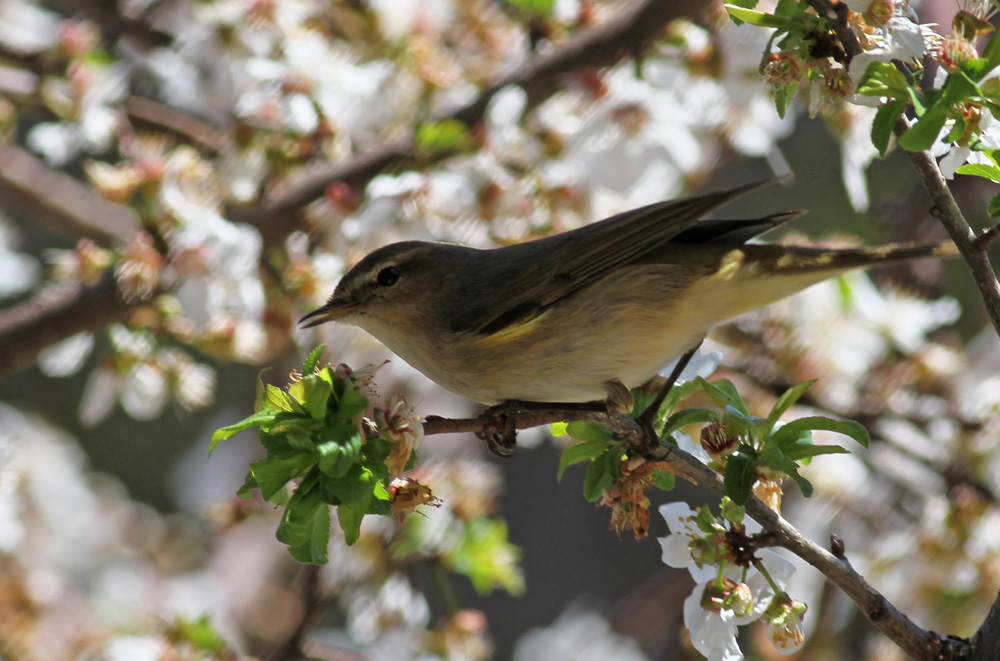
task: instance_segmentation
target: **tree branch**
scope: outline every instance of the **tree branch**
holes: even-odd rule
[[[567,74],[580,69],[608,67],[629,56],[637,56],[675,18],[687,15],[701,8],[701,4],[690,0],[667,2],[660,0],[641,0],[614,20],[581,33],[551,53],[537,56],[521,68],[493,83],[468,105],[436,120],[455,119],[471,127],[482,121],[489,103],[499,90],[509,85],[520,86],[527,92],[529,108],[539,104],[567,85]],[[300,212],[307,204],[320,197],[329,185],[339,181],[355,188],[361,188],[373,177],[383,172],[413,167],[417,154],[417,147],[411,135],[359,156],[346,163],[324,165],[316,168],[288,190],[244,213],[235,213],[233,219],[256,226],[268,245],[276,245],[292,232],[302,227]],[[429,166],[454,154],[442,151],[429,156],[421,154],[420,165]]]
[[[116,321],[123,319],[136,304],[127,303],[119,297],[113,273],[108,271],[97,285],[90,287],[83,286],[46,288],[26,302],[0,312],[0,375],[33,365],[41,350],[77,333],[85,331],[97,331]]]
[[[12,144],[5,144],[0,147],[0,204],[5,208],[48,223],[59,231],[72,235],[93,238],[97,243],[108,244],[115,239],[128,240],[141,229],[136,214],[126,207],[106,201],[73,177],[54,170],[30,153]]]
[[[755,496],[751,496],[746,505],[747,513],[775,538],[776,542],[816,568],[850,597],[872,623],[905,652],[919,659],[942,661],[955,661],[966,659],[972,647],[969,641],[940,635],[920,628],[892,604],[853,569],[841,551],[838,557],[807,538]],[[607,424],[632,447],[642,447],[643,433],[636,421],[626,415],[559,409],[529,411],[517,418],[517,429],[524,429],[558,421],[591,420]],[[722,476],[683,450],[661,442],[648,455],[649,460],[666,462],[679,474],[686,476],[720,496],[727,495]],[[487,414],[477,418],[461,419],[428,418],[424,424],[424,435],[457,432],[483,432],[491,421]],[[1000,605],[993,608],[1000,619]]]
[[[487,88],[471,103],[450,115],[470,125],[480,122],[488,103],[500,88],[513,83],[524,87],[532,104],[537,104],[568,84],[566,74],[580,68],[610,66],[630,55],[637,55],[671,20],[703,6],[694,0],[667,2],[660,0],[642,0],[614,20],[586,31],[551,53],[538,56],[522,68]],[[412,138],[405,138],[356,156],[346,162],[318,167],[284,193],[263,201],[247,212],[230,214],[233,220],[253,224],[261,233],[266,246],[279,245],[290,233],[301,226],[300,210],[321,196],[330,183],[341,182],[359,189],[380,173],[415,164],[416,148]],[[99,310],[104,324],[123,317],[130,307],[120,302],[113,286],[82,290],[78,299],[61,299],[58,325],[49,324],[50,315],[35,301],[0,312],[0,377],[17,368],[30,365],[42,348],[83,330],[97,327],[92,310]],[[48,203],[54,220],[97,233],[109,240],[119,231],[97,222],[100,214],[78,214],[81,208],[87,207],[78,191],[87,189],[65,175],[52,172],[35,159],[37,167],[33,174],[18,179],[18,187],[8,183],[9,189],[27,198],[36,212]],[[64,205],[49,186],[38,186],[39,181],[60,181],[64,179],[73,184],[66,183],[70,201]],[[111,209],[101,200],[109,218],[119,218],[132,213],[123,207]],[[421,167],[440,160],[451,154],[441,153],[420,161]],[[31,156],[16,147],[7,147],[16,157]],[[8,179],[8,167],[0,168],[0,179]],[[114,223],[124,231],[134,232],[137,225],[126,228]],[[0,200],[5,198],[3,184],[0,180]]]
[[[987,241],[978,241],[974,232],[964,217],[949,189],[933,155],[926,152],[906,152],[922,183],[933,201],[932,212],[948,232],[971,272],[985,305],[987,313],[996,332],[1000,335],[1000,284],[986,254]],[[829,21],[849,59],[862,52],[859,42],[847,21],[847,6],[840,2],[835,3],[830,0],[807,0],[817,13]],[[894,128],[894,132],[897,137],[909,129],[910,123],[901,115]]]

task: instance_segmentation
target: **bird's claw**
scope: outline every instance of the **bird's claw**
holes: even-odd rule
[[[486,441],[489,451],[496,456],[503,458],[509,458],[517,454],[516,441],[517,431],[515,410],[506,402],[499,405],[492,407],[483,413],[481,417],[484,421],[482,431],[476,433],[477,437]]]

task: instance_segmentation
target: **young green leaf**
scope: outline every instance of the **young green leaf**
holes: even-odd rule
[[[769,27],[780,28],[786,25],[787,20],[757,10],[749,9],[733,4],[725,4],[724,7],[731,17],[737,22],[741,21],[760,27]]]
[[[584,442],[573,445],[567,448],[561,455],[557,477],[557,481],[561,481],[563,474],[567,467],[589,459],[593,459],[609,449],[608,442],[602,440]]]
[[[831,454],[849,454],[848,449],[835,445],[818,445],[807,443],[798,443],[785,451],[785,455],[790,459],[794,461],[802,461],[817,456]]]
[[[755,477],[756,466],[753,458],[741,452],[737,452],[729,457],[725,468],[723,477],[727,495],[738,505],[744,505],[750,496]]]
[[[664,491],[671,491],[675,485],[675,474],[657,469],[653,471],[653,485],[657,488]]]
[[[325,344],[321,344],[313,349],[307,357],[303,364],[302,371],[302,375],[305,376],[313,374],[320,358],[327,345]]]
[[[346,544],[350,546],[357,542],[360,536],[360,527],[366,512],[368,505],[368,501],[350,504],[343,504],[337,507],[338,522],[344,534]]]
[[[805,497],[811,497],[814,491],[812,484],[798,472],[799,465],[784,453],[780,447],[774,444],[770,444],[764,448],[758,459],[759,464],[784,473],[791,477],[797,484]]]
[[[966,175],[976,176],[988,179],[1000,184],[1000,168],[995,165],[976,164],[968,163],[957,168],[956,173]]]
[[[252,427],[269,427],[274,423],[277,417],[282,411],[271,409],[264,409],[255,413],[241,421],[232,425],[219,429],[214,432],[210,443],[209,452],[209,456],[219,442],[230,439],[238,433]]]
[[[769,427],[771,423],[768,419],[746,414],[741,411],[732,405],[726,405],[723,414],[722,419],[727,433],[731,436],[739,436],[749,432],[760,428]]]
[[[870,438],[866,429],[858,423],[853,421],[843,421],[820,416],[815,416],[793,420],[775,431],[771,436],[770,440],[779,446],[787,444],[802,432],[808,430],[823,430],[836,432],[847,436],[855,440],[864,447],[869,447]]]
[[[990,217],[995,218],[1000,216],[1000,193],[991,199],[988,206],[988,213]]]
[[[682,427],[692,424],[710,422],[716,420],[719,416],[717,412],[707,409],[682,409],[671,414],[665,422],[661,436],[665,436]]]
[[[621,448],[614,446],[604,452],[593,460],[587,470],[584,480],[584,497],[591,502],[595,502],[601,498],[605,489],[611,487],[618,475],[618,467],[622,454]]]
[[[857,89],[858,93],[865,96],[882,97],[888,97],[892,99],[903,99],[908,98],[908,83],[903,73],[892,64],[887,62],[872,61],[867,67]]]
[[[346,388],[340,399],[337,411],[337,416],[343,419],[350,419],[365,412],[369,403],[369,399],[350,388]]]
[[[880,106],[873,121],[871,136],[872,142],[878,151],[880,156],[884,157],[888,148],[889,141],[898,119],[909,103],[909,98],[892,99]]]
[[[358,426],[341,423],[332,423],[323,432],[321,441],[317,446],[319,457],[318,465],[321,471],[333,478],[342,477],[357,462],[363,442],[362,432]]]
[[[267,500],[271,500],[272,496],[279,492],[288,482],[306,473],[316,462],[316,456],[310,453],[298,452],[286,456],[276,457],[268,457],[250,464],[250,470],[261,491],[262,496]]]
[[[303,404],[311,417],[315,420],[322,420],[326,417],[327,408],[332,392],[332,387],[330,383],[314,375],[302,379],[303,388],[305,396],[305,400]]]
[[[586,421],[574,421],[567,424],[567,433],[572,437],[584,441],[606,441],[611,438],[613,432],[610,427],[602,423],[584,420]]]
[[[467,126],[459,120],[453,119],[445,119],[443,120],[424,123],[417,127],[416,136],[416,143],[419,148],[436,151],[464,151],[474,148],[475,142]]]
[[[699,376],[696,380],[699,387],[712,399],[722,406],[731,405],[743,413],[749,416],[749,411],[732,382],[727,379],[720,379],[714,382],[710,382]]]
[[[799,400],[802,396],[817,380],[813,379],[798,384],[788,389],[778,398],[767,417],[772,423],[777,422],[784,413]]]
[[[327,553],[330,531],[330,513],[328,507],[319,497],[317,490],[303,483],[288,503],[276,535],[279,540],[287,545],[292,556],[298,561],[305,564],[325,564],[327,560]]]
[[[899,137],[898,143],[903,149],[913,152],[927,150],[933,145],[941,131],[947,119],[946,108],[940,104],[930,109],[909,129]]]

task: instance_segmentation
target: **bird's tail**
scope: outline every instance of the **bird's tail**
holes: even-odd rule
[[[720,247],[711,272],[697,281],[688,292],[692,300],[697,301],[697,310],[691,313],[704,315],[707,327],[742,313],[777,301],[817,283],[851,270],[928,257],[951,257],[959,253],[951,241],[937,244],[890,244],[878,247],[839,249],[800,247],[774,244],[750,244],[729,248]]]
[[[932,244],[887,244],[878,247],[838,249],[769,245],[746,245],[742,247],[749,261],[760,264],[764,272],[777,275],[790,275],[815,273],[824,277],[831,277],[837,272],[861,268],[869,268],[887,263],[931,257],[952,257],[958,255],[958,250],[951,241]]]

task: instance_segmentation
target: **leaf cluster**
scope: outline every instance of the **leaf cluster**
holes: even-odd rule
[[[779,423],[780,417],[801,398],[814,381],[805,382],[792,387],[780,396],[766,417],[753,416],[732,382],[725,379],[710,382],[700,377],[695,380],[675,385],[666,399],[658,417],[656,428],[665,442],[673,442],[673,434],[692,424],[717,423],[734,442],[733,450],[714,464],[722,471],[728,496],[740,506],[746,502],[757,479],[762,475],[791,477],[808,498],[814,489],[798,470],[815,456],[848,452],[845,448],[835,445],[815,445],[811,435],[812,430],[825,430],[845,434],[867,448],[870,440],[867,431],[859,423],[816,416],[801,418],[785,424]],[[552,425],[552,435],[568,435],[581,441],[565,450],[561,458],[558,475],[560,479],[568,466],[590,460],[584,481],[584,496],[591,501],[596,501],[621,478],[621,462],[627,458],[626,448],[607,425],[589,421],[578,421]],[[717,404],[720,410],[697,408],[674,409],[678,403],[698,391],[702,392]],[[658,470],[653,485],[666,491],[673,487],[673,475]],[[633,392],[639,411],[643,400],[648,391],[638,389]]]
[[[252,427],[258,427],[258,439],[267,452],[265,458],[252,463],[239,495],[247,498],[252,489],[259,489],[265,500],[286,507],[276,536],[299,562],[318,565],[326,562],[330,530],[330,506],[336,506],[338,520],[348,545],[357,541],[364,516],[368,514],[389,515],[392,511],[388,486],[392,478],[385,462],[393,448],[394,442],[376,434],[366,434],[361,422],[369,400],[356,392],[350,379],[340,375],[329,365],[317,368],[324,344],[312,351],[303,364],[301,378],[293,381],[285,390],[263,383],[259,376],[254,414],[235,424],[218,430],[213,434],[210,451],[220,442]]]

